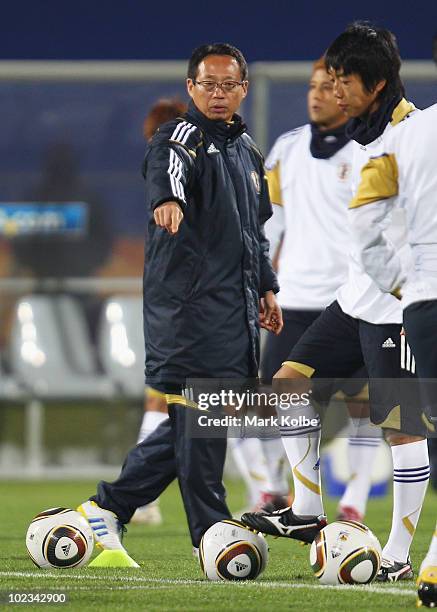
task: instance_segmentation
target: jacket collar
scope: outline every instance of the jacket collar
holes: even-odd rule
[[[362,145],[367,145],[382,135],[389,122],[394,125],[404,118],[408,113],[414,110],[414,106],[409,103],[399,93],[389,98],[383,99],[379,107],[375,112],[358,117],[350,120],[346,127],[346,133],[349,138],[356,141]]]
[[[226,122],[221,120],[215,121],[207,118],[195,105],[192,100],[190,101],[187,112],[185,115],[188,121],[192,121],[202,129],[206,134],[219,141],[223,142],[228,139],[233,140],[245,132],[247,128],[238,114],[234,114],[231,122]]]
[[[310,150],[312,157],[320,159],[328,159],[334,155],[349,142],[349,138],[346,136],[344,124],[336,129],[321,131],[319,127],[314,123],[311,123],[311,135]]]

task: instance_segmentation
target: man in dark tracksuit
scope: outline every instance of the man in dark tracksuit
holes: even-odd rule
[[[152,140],[144,165],[147,204],[154,213],[148,228],[148,247],[144,277],[144,316],[146,355],[146,381],[151,393],[159,394],[167,400],[170,415],[147,439],[129,452],[120,476],[114,483],[100,482],[96,496],[79,508],[92,524],[97,541],[105,548],[122,548],[117,535],[117,521],[127,523],[137,507],[152,502],[177,476],[186,512],[193,546],[197,548],[204,532],[217,521],[230,517],[222,481],[226,439],[189,437],[189,427],[199,414],[183,394],[187,379],[245,379],[257,376],[259,351],[259,325],[279,334],[282,327],[282,317],[274,295],[279,289],[268,255],[268,244],[262,226],[272,213],[262,158],[236,111],[247,92],[247,65],[241,53],[229,44],[204,45],[195,50],[189,64],[187,86],[192,100],[186,115],[162,126]]]

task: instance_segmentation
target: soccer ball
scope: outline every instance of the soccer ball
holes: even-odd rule
[[[326,585],[349,584],[366,584],[373,581],[380,567],[382,551],[378,539],[366,526],[358,522],[345,520],[339,520],[328,525],[320,531],[311,545],[310,554],[310,562],[315,575],[321,583]]]
[[[90,558],[93,550],[94,539],[92,530],[85,518],[75,511],[67,508],[51,508],[36,515],[31,522],[26,535],[26,545],[28,553],[35,565],[41,568],[75,568],[85,565]]]
[[[423,606],[431,608],[437,608],[437,566],[429,566],[422,571],[418,579],[418,596],[417,607]]]
[[[268,547],[263,536],[247,528],[239,521],[232,519],[224,519],[210,527],[204,534],[199,547],[199,557],[202,570],[207,578],[212,581],[229,580],[254,580],[265,570],[268,558]]]

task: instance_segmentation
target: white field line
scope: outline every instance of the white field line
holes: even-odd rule
[[[304,583],[293,583],[274,581],[255,581],[239,582],[232,582],[233,587],[246,588],[274,588],[323,590],[346,591],[353,591],[357,593],[388,594],[398,596],[406,596],[410,597],[416,595],[417,591],[400,586],[394,587],[388,587],[372,585],[355,586],[351,585],[327,585]],[[148,588],[146,583],[171,586],[189,586],[196,585],[202,587],[219,587],[224,584],[231,584],[230,582],[212,582],[205,580],[147,578],[134,576],[111,576],[110,581],[144,583],[144,587],[138,586],[134,588]],[[44,572],[26,572],[0,571],[0,577],[41,579],[80,580],[97,581],[102,582],[102,589],[111,588],[104,584],[108,579],[108,575],[102,576],[80,574]]]
[[[166,590],[171,589],[174,585],[139,585],[117,586],[107,586],[100,588],[95,585],[89,586],[75,586],[69,587],[67,593],[79,591],[90,591],[94,592],[101,591],[116,591],[151,590]],[[55,591],[59,591],[61,590],[54,587],[50,587],[50,589]]]

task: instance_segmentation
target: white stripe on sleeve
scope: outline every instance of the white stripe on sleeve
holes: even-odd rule
[[[183,186],[180,180],[182,173],[183,168],[182,163],[172,148],[170,150],[169,163],[169,167],[167,173],[169,174],[172,191],[173,195],[178,198],[186,202]]]
[[[177,125],[173,133],[170,138],[170,140],[176,140],[181,130],[186,126],[187,126],[187,122],[183,121]]]
[[[188,139],[191,133],[197,129],[197,126],[192,126],[185,134],[181,141],[182,144],[185,144]]]

